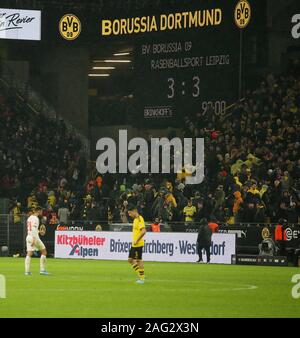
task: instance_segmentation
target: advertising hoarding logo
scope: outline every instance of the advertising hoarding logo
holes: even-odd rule
[[[58,231],[82,231],[84,230],[83,226],[71,226],[61,225],[59,224],[56,229]]]
[[[86,257],[91,258],[95,257],[99,257],[100,247],[103,247],[106,240],[106,238],[102,236],[100,237],[94,233],[93,234],[86,232],[81,232],[85,234],[80,234],[73,232],[65,232],[59,231],[59,233],[64,233],[56,235],[56,242],[55,240],[56,245],[62,245],[67,247],[68,253],[68,257],[84,258]]]
[[[76,255],[83,258],[88,257],[97,257],[99,256],[99,252],[98,248],[89,248],[81,246],[80,246],[77,244],[73,246],[69,254],[69,256],[72,256]]]
[[[132,236],[131,232],[98,232],[84,231],[80,233],[69,231],[55,231],[55,258],[81,259],[112,260],[127,260],[129,251],[132,243]],[[196,242],[197,234],[175,233],[152,233],[148,232],[143,251],[145,261],[178,262],[195,262],[198,257]],[[236,253],[236,236],[225,234],[213,234],[211,246],[211,263],[227,264],[231,264],[231,256]]]
[[[300,237],[300,230],[296,229],[293,229],[289,227],[287,228],[286,229],[286,237],[287,241],[296,240],[298,240]]]
[[[236,6],[235,9],[234,14],[235,22],[238,27],[242,29],[247,28],[245,27],[249,24],[251,17],[251,7],[248,1],[244,0],[240,0]]]
[[[30,40],[41,40],[41,11],[31,10],[10,9],[0,8],[0,39]]]
[[[81,23],[78,17],[73,14],[65,14],[61,19],[59,23],[59,30],[62,37],[67,40],[75,40],[80,35],[81,31]]]

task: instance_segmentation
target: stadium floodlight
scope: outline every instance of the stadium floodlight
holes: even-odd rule
[[[95,66],[91,69],[96,70],[114,70],[115,68],[116,67],[108,66]]]
[[[104,60],[105,63],[130,63],[133,61],[129,60]]]
[[[92,62],[99,63],[130,63],[133,61],[129,60],[95,60]]]
[[[115,56],[125,56],[130,55],[130,52],[125,52],[123,53],[118,53],[112,54]]]
[[[89,77],[108,77],[111,75],[109,74],[88,74]]]

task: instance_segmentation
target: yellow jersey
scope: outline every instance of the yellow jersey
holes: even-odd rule
[[[195,206],[185,206],[183,210],[183,212],[185,216],[185,220],[186,222],[191,221],[193,221],[194,215],[195,215],[197,211]]]
[[[145,224],[144,220],[142,216],[138,216],[138,217],[134,219],[133,224],[133,240],[132,247],[143,247],[144,245],[144,237],[135,245],[133,244],[138,238],[140,236],[141,230],[145,228]]]

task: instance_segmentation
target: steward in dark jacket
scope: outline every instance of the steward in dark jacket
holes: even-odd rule
[[[207,263],[211,262],[210,261],[210,249],[211,243],[212,231],[208,224],[208,223],[207,219],[202,219],[200,222],[197,240],[197,244],[199,259],[197,262],[203,262],[202,255],[202,249],[205,249],[207,258]]]

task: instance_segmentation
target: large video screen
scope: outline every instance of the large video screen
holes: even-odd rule
[[[47,14],[47,32],[43,33],[50,36],[57,35],[63,45],[73,46],[86,45],[90,53],[90,90],[95,94],[90,97],[90,112],[93,116],[91,124],[97,124],[103,122],[119,124],[130,123],[143,124],[150,127],[181,126],[184,116],[209,113],[213,112],[217,115],[224,114],[228,106],[237,101],[239,94],[240,39],[251,13],[246,1],[232,1],[203,0],[199,1],[179,1],[170,9],[153,7],[151,11],[138,10],[124,15],[116,9],[100,13],[84,13],[75,11],[71,17],[61,13]]]

